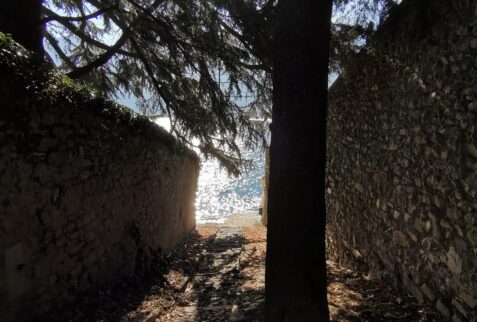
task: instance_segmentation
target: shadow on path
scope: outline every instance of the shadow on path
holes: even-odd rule
[[[191,322],[214,321],[263,321],[264,306],[266,229],[259,224],[233,224],[228,225],[200,225],[183,243],[164,258],[155,276],[134,276],[117,281],[113,286],[83,294],[82,298],[67,307],[54,309],[40,321],[117,322]],[[332,262],[328,262],[328,294],[331,317],[331,321],[443,321],[439,314],[383,282],[371,279],[341,267]]]
[[[193,277],[188,280],[183,288],[183,303],[167,314],[157,317],[157,321],[260,321],[264,302],[263,289],[256,290],[242,287],[251,277],[246,275],[246,268],[252,263],[253,249],[247,249],[250,243],[244,236],[242,229],[238,227],[221,226],[213,237],[204,245],[198,267]]]
[[[445,321],[442,317],[429,307],[424,305],[420,305],[412,296],[404,294],[381,281],[369,279],[360,274],[341,267],[332,262],[328,261],[328,300],[332,321],[384,321],[388,322],[397,321]]]

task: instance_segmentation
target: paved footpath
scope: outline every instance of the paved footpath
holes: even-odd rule
[[[145,321],[149,322],[158,321],[176,321],[180,322],[199,321],[259,321],[263,308],[264,300],[263,289],[258,292],[244,286],[248,280],[243,271],[251,262],[252,256],[256,253],[257,247],[250,247],[251,243],[244,235],[242,227],[219,226],[216,233],[203,249],[198,264],[197,270],[192,278],[186,281],[182,287],[183,291],[182,304],[175,307],[172,311],[162,315],[158,314],[153,314]],[[199,231],[203,228],[211,228],[198,226]]]
[[[55,309],[35,321],[44,322],[168,322],[246,321],[250,322],[263,321],[264,308],[266,228],[260,225],[257,217],[232,216],[224,225],[198,225],[197,229],[180,245],[169,254],[164,254],[164,259],[158,266],[158,271],[151,275],[135,274],[129,278],[120,280],[109,287],[101,288],[84,294],[80,300],[70,305]],[[328,262],[328,298],[331,321],[444,321],[433,310],[417,303],[411,296],[403,294],[386,284],[341,267],[332,262]]]

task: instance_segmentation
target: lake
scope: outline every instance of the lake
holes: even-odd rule
[[[207,160],[201,155],[201,167],[198,182],[198,186],[196,198],[196,220],[198,224],[209,223],[224,223],[231,214],[245,214],[253,216],[258,216],[262,193],[262,185],[261,181],[264,173],[264,153],[260,148],[255,151],[242,150],[243,159],[253,160],[255,166],[238,177],[229,176],[226,170],[221,167],[216,159],[210,158]],[[168,118],[159,118],[154,120],[158,124],[169,131],[170,127]]]
[[[264,173],[264,164],[263,151],[243,151],[244,158],[254,160],[255,167],[238,177],[233,177],[229,176],[226,170],[221,168],[218,161],[214,159],[205,160],[201,157],[201,168],[198,183],[198,188],[196,200],[196,218],[198,223],[212,222],[215,223],[222,223],[232,214],[238,213],[243,214],[258,215],[262,193],[262,188],[261,179]]]

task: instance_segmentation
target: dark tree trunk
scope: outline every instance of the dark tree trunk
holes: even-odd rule
[[[278,24],[275,39],[275,46],[273,90],[273,113],[271,131],[269,199],[268,204],[269,214],[266,271],[266,317],[269,322],[292,321],[330,321],[327,302],[327,289],[325,239],[326,210],[325,205],[326,120],[327,110],[327,86],[332,0],[279,0]]]
[[[0,31],[4,33],[12,34],[14,40],[21,44],[28,49],[39,53],[43,53],[42,38],[42,27],[40,23],[41,17],[41,10],[42,0],[0,0]]]

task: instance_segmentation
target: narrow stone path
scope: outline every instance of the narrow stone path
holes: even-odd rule
[[[259,321],[264,300],[264,292],[254,293],[242,287],[246,277],[242,274],[242,270],[248,263],[256,249],[246,249],[247,240],[241,227],[221,226],[202,252],[197,271],[194,276],[184,283],[182,303],[166,314],[154,314],[147,319],[148,322],[159,321]]]
[[[188,322],[263,321],[265,284],[265,269],[266,229],[255,219],[248,217],[233,216],[225,225],[201,225],[179,246],[169,254],[165,255],[155,275],[136,275],[117,281],[109,287],[85,293],[82,298],[68,306],[55,309],[35,321],[62,322]],[[410,296],[403,294],[384,283],[343,268],[329,261],[328,266],[328,293],[331,321],[444,321],[437,313],[428,307],[419,304]]]

